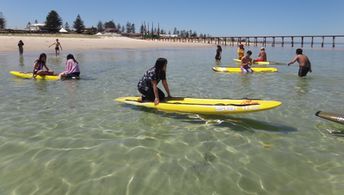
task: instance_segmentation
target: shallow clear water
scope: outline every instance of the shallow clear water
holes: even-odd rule
[[[327,129],[344,130],[343,126],[314,117],[314,113],[319,110],[343,113],[344,86],[344,56],[342,50],[322,49],[306,49],[305,53],[311,58],[314,72],[305,78],[297,78],[297,66],[277,66],[280,72],[274,73],[245,75],[216,73],[211,70],[216,48],[182,49],[133,49],[73,52],[81,65],[82,79],[77,81],[38,81],[17,79],[8,74],[9,70],[31,71],[33,61],[40,53],[26,53],[22,59],[15,53],[0,53],[0,194],[187,194],[344,194],[344,137],[337,137],[328,133]],[[136,84],[143,74],[159,57],[165,57],[169,60],[168,69],[168,79],[172,95],[177,96],[212,98],[253,98],[283,101],[282,107],[267,111],[222,117],[212,117],[166,113],[126,106],[113,101],[115,97],[138,95]],[[270,60],[288,62],[294,54],[294,48],[267,48]],[[63,70],[65,59],[49,53],[48,65],[57,72]],[[233,64],[235,48],[224,48],[222,65]],[[251,48],[255,55],[259,49]]]

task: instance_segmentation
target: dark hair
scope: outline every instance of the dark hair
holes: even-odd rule
[[[43,63],[45,65],[46,63],[47,62],[42,60],[43,57],[47,58],[47,55],[45,53],[41,53],[37,61],[39,63]]]
[[[67,56],[67,60],[73,59],[72,60],[76,63],[78,63],[77,60],[75,60],[74,56],[72,54],[68,54]]]
[[[300,48],[298,48],[297,50],[296,48],[296,53],[297,55],[301,55],[303,52],[304,51]]]
[[[248,55],[252,55],[252,51],[250,50],[248,50],[247,53]]]
[[[156,62],[154,68],[155,66],[156,72],[157,73],[159,73],[163,71],[164,66],[166,66],[168,61],[167,60],[166,58],[158,58]]]
[[[222,51],[222,47],[219,45],[217,45],[217,48],[220,50],[218,51]]]

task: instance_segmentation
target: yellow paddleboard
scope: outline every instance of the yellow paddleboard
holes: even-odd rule
[[[255,62],[252,64],[263,65],[268,65],[271,63],[268,61],[258,61],[260,62]],[[237,59],[232,59],[237,63],[241,63],[241,60]]]
[[[219,72],[238,73],[241,73],[242,72],[241,68],[237,67],[224,67],[216,66],[212,68],[214,71]],[[277,68],[271,67],[252,67],[254,68],[250,68],[255,72],[277,72],[278,70]]]
[[[255,112],[272,109],[281,105],[282,103],[278,101],[252,100],[242,99],[244,100],[218,99],[207,99],[185,98],[180,97],[176,98],[170,98],[163,102],[161,102],[157,105],[154,104],[154,102],[140,102],[140,97],[121,97],[114,100],[127,104],[143,107],[156,109],[162,111],[168,112],[187,113],[199,114],[212,115],[218,115],[235,114],[244,113]]]
[[[22,72],[14,71],[10,71],[10,75],[11,74],[17,77],[25,79],[30,79],[34,78],[32,76],[32,72]],[[59,80],[58,75],[49,75],[41,76],[37,75],[36,78],[38,80]]]

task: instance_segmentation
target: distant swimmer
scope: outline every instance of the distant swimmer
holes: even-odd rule
[[[255,62],[266,62],[267,60],[267,55],[264,47],[261,47],[260,50],[260,52],[257,59],[255,59]]]
[[[18,43],[19,53],[21,56],[23,54],[24,50],[23,45],[24,47],[24,43],[21,39]]]
[[[221,61],[221,59],[222,47],[219,45],[217,45],[217,48],[215,58],[216,61]]]
[[[155,64],[155,66],[147,70],[140,81],[138,83],[138,90],[142,95],[142,101],[149,101],[154,102],[155,105],[157,105],[162,101],[165,99],[165,95],[157,86],[160,81],[162,81],[162,83],[168,95],[168,97],[171,97],[168,84],[166,78],[167,59],[163,58],[158,58]]]
[[[72,54],[68,54],[67,57],[67,59],[65,69],[62,73],[59,74],[59,79],[78,79],[80,75],[80,71],[79,64],[77,60],[75,60],[74,56]]]
[[[237,55],[239,60],[240,60],[244,57],[245,53],[244,45],[242,44],[240,44],[237,50]]]
[[[54,45],[55,45],[55,52],[56,56],[60,54],[60,48],[62,52],[62,47],[60,41],[59,43],[59,39],[56,39],[56,42],[49,46],[49,48]]]
[[[303,54],[303,50],[299,48],[297,49],[296,50],[296,55],[292,61],[288,63],[288,66],[297,62],[299,63],[299,70],[298,75],[299,77],[303,77],[307,75],[308,72],[312,72],[311,65],[311,63],[309,59],[306,55]]]
[[[246,54],[246,56],[244,56],[241,60],[241,69],[242,73],[253,73],[253,70],[251,68],[252,63],[252,59],[251,57],[252,53],[249,49]]]
[[[47,75],[53,75],[53,71],[50,71],[48,67],[46,65],[47,57],[45,53],[41,53],[43,54],[40,54],[39,58],[34,62],[33,77],[34,78],[38,75],[42,76]],[[46,70],[43,69],[45,68]]]

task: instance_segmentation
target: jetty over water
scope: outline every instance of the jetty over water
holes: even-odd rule
[[[312,48],[316,44],[320,44],[322,48],[327,44],[331,44],[333,48],[336,47],[336,38],[344,38],[344,35],[304,35],[276,36],[270,35],[268,36],[262,35],[260,36],[240,36],[218,37],[193,37],[189,38],[175,37],[160,37],[159,40],[161,41],[184,42],[190,42],[214,44],[229,46],[235,46],[241,44],[257,46],[260,45],[264,46],[271,45],[272,47],[279,46],[283,47],[288,44],[293,48],[296,44],[300,44],[303,48],[305,44],[309,44]]]

